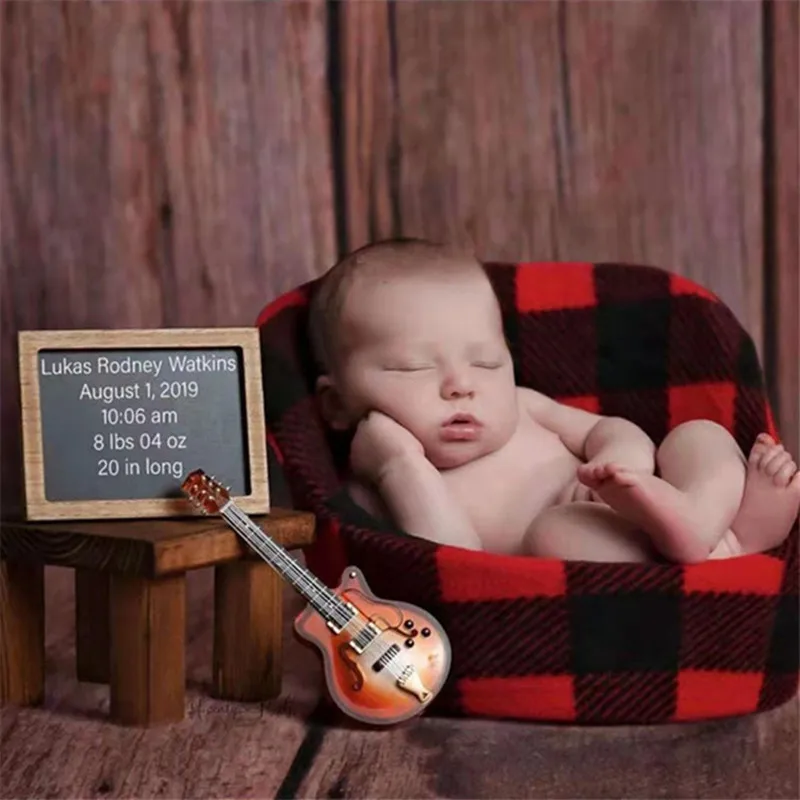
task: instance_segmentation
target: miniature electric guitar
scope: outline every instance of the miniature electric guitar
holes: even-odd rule
[[[182,488],[194,505],[207,514],[220,514],[230,527],[307,600],[309,605],[296,619],[294,625],[297,634],[318,648],[323,658],[327,686],[333,700],[343,712],[362,722],[381,725],[395,724],[421,714],[439,692],[450,670],[451,650],[447,635],[438,622],[424,610],[408,603],[383,601],[372,594],[360,570],[355,567],[346,568],[338,588],[331,590],[293,558],[232,501],[228,489],[198,468],[185,477]]]

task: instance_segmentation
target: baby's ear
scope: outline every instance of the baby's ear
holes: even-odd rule
[[[339,431],[347,430],[348,424],[347,415],[338,390],[332,378],[327,375],[320,375],[316,382],[316,393],[323,418],[332,429]]]

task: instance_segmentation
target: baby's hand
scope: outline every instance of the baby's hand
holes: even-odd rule
[[[359,424],[351,446],[350,459],[352,468],[357,476],[377,483],[393,460],[410,456],[424,457],[423,445],[406,429],[390,417],[380,412],[371,411]]]

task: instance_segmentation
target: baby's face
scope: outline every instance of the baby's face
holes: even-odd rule
[[[453,468],[494,451],[507,442],[518,425],[518,410],[512,360],[504,339],[500,311],[488,280],[478,272],[474,275],[439,280],[408,278],[386,281],[364,278],[355,283],[346,299],[341,319],[346,354],[335,376],[336,387],[351,424],[370,410],[382,411],[402,425],[422,443],[428,459],[440,469]]]

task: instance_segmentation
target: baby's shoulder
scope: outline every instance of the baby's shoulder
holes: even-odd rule
[[[548,396],[531,388],[517,385],[516,389],[518,405],[523,409],[534,415],[552,406],[556,401]]]

